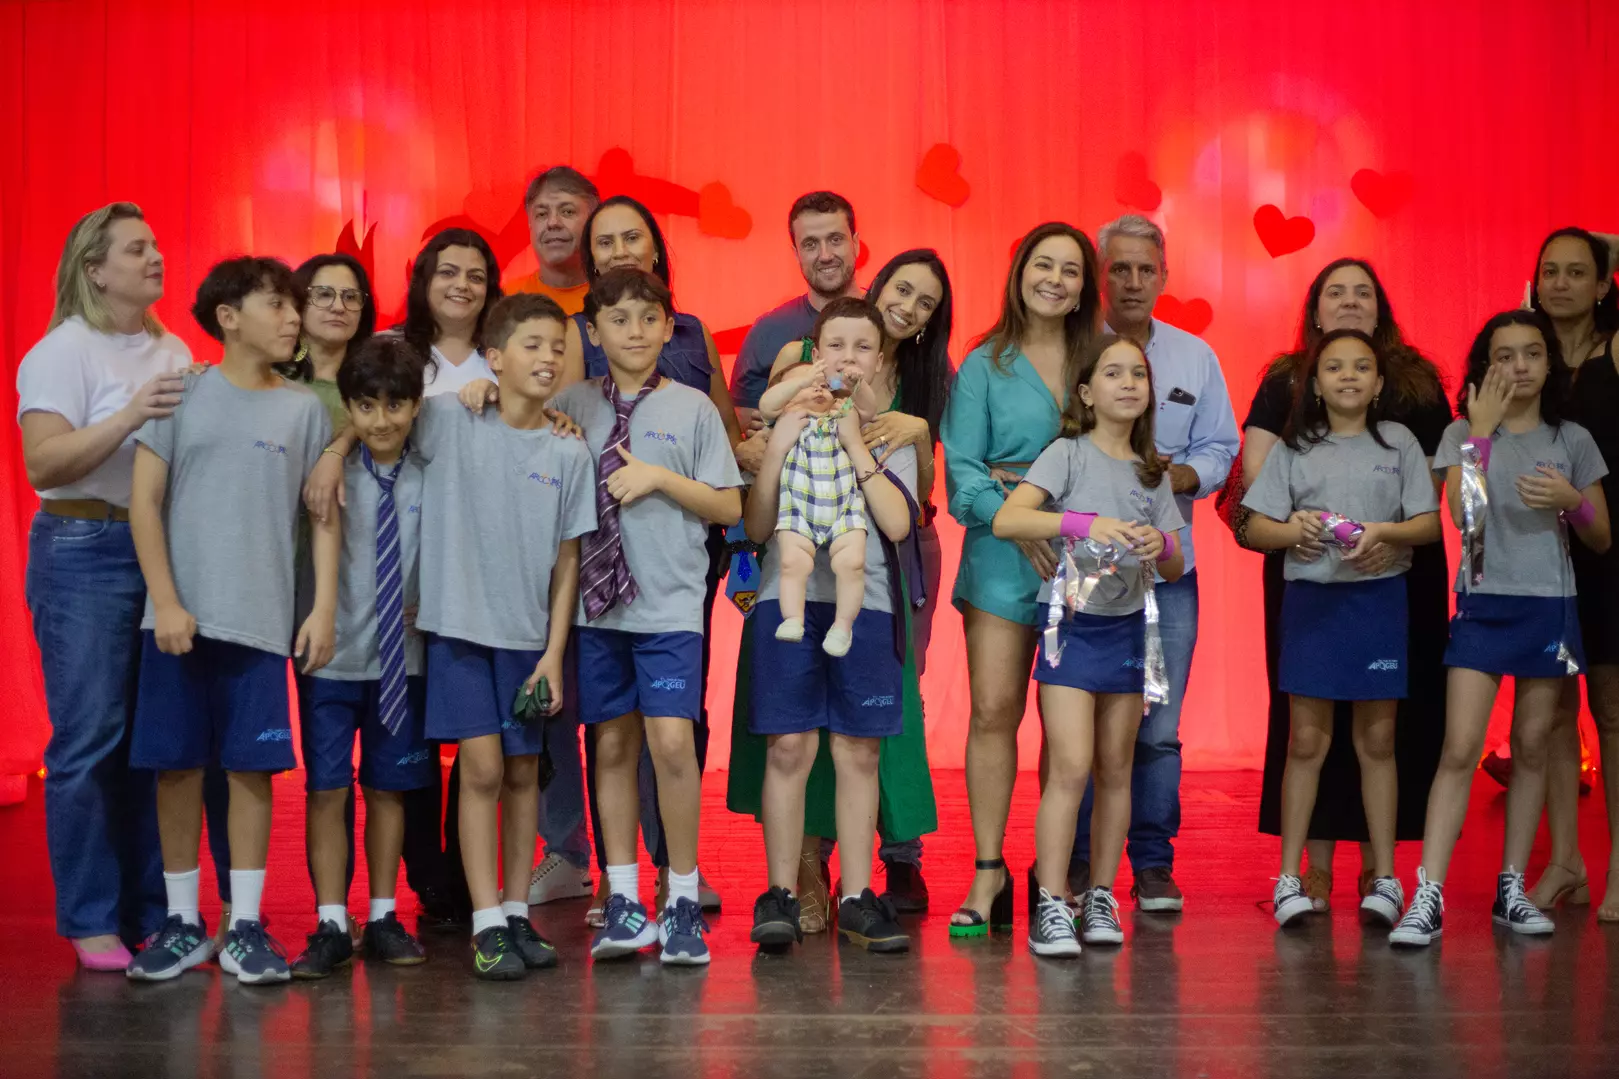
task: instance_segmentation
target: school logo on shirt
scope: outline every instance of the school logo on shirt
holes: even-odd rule
[[[1536,468],[1544,467],[1556,470],[1566,475],[1570,472],[1569,466],[1566,462],[1551,460],[1543,460],[1534,462]]]
[[[643,438],[656,442],[662,442],[674,445],[678,443],[677,437],[673,433],[648,429],[643,432]]]
[[[1136,508],[1145,515],[1149,515],[1155,503],[1154,496],[1132,487],[1129,496]]]
[[[1400,667],[1398,660],[1390,658],[1373,660],[1368,666],[1366,670],[1376,672],[1391,672],[1398,671]]]
[[[420,514],[420,504],[412,504],[407,507],[407,514]]]
[[[1125,660],[1121,666],[1123,669],[1138,670],[1145,670],[1145,657],[1130,657]]]
[[[282,729],[271,729],[261,732],[257,738],[259,743],[274,742],[292,742],[292,733],[289,727]]]
[[[529,480],[558,489],[562,486],[560,478],[539,472],[531,472],[528,476]]]
[[[687,688],[687,679],[675,677],[664,677],[652,680],[650,687],[655,690],[682,691]]]
[[[283,455],[287,455],[287,449],[284,445],[276,443],[272,441],[260,440],[256,440],[253,446],[254,450],[262,450],[272,454]]]
[[[1381,464],[1373,466],[1373,471],[1377,473],[1383,473],[1397,476],[1401,474],[1400,466]]]
[[[861,706],[867,708],[873,708],[892,707],[896,701],[895,695],[874,695],[862,700]]]

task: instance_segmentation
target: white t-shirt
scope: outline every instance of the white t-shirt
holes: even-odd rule
[[[90,327],[76,315],[53,329],[25,355],[17,371],[18,419],[28,412],[58,413],[77,430],[107,419],[128,404],[137,390],[156,375],[187,367],[193,358],[187,345],[170,332],[157,339],[144,332],[132,335],[100,333]],[[135,442],[133,432],[110,456],[75,483],[37,492],[42,499],[98,499],[123,508],[129,506]]]
[[[459,366],[451,363],[435,344],[430,351],[433,362],[424,376],[424,396],[429,398],[444,394],[457,393],[466,385],[479,379],[496,380],[482,352],[475,349]]]

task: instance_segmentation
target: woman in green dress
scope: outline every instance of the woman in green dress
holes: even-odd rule
[[[996,540],[990,522],[1026,468],[1058,434],[1061,414],[1076,377],[1079,359],[1099,329],[1100,298],[1095,247],[1082,230],[1055,221],[1035,227],[1018,245],[1006,282],[1000,318],[962,362],[942,428],[950,512],[966,530],[953,601],[963,614],[969,673],[971,714],[966,753],[966,777],[976,851],[976,873],[967,898],[951,920],[951,936],[974,936],[1011,926],[1013,885],[1001,855],[1017,766],[1017,729],[1023,717],[1041,615],[1036,600],[1041,580],[1052,576],[1056,564],[1050,544]]]
[[[886,870],[886,897],[902,914],[926,911],[927,889],[920,872],[921,836],[938,828],[927,758],[919,680],[940,586],[939,546],[930,495],[934,476],[934,447],[950,389],[949,339],[954,321],[949,275],[935,251],[915,248],[893,257],[875,276],[868,291],[883,320],[883,351],[871,381],[880,398],[892,401],[889,409],[864,428],[865,442],[881,464],[909,446],[916,456],[920,513],[915,532],[921,556],[925,604],[904,611],[908,647],[903,676],[904,729],[900,735],[882,740],[879,765],[879,856]],[[827,860],[835,833],[833,771],[828,741],[824,736],[806,790],[805,836],[799,878],[802,929],[810,934],[826,929],[829,910]],[[766,740],[748,731],[752,620],[743,628],[735,701],[727,807],[759,818]],[[780,351],[770,381],[809,358],[805,343],[795,341]],[[907,580],[901,594],[910,596],[913,583]],[[746,448],[738,456],[749,465]]]

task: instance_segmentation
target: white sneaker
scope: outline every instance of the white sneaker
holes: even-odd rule
[[[532,906],[545,904],[557,900],[587,897],[592,894],[592,881],[588,870],[581,870],[556,853],[548,853],[532,872],[528,892],[528,904]]]
[[[777,640],[789,642],[798,642],[802,640],[804,635],[804,621],[800,618],[785,618],[777,627],[774,635]]]
[[[1288,926],[1306,914],[1312,913],[1314,909],[1313,901],[1304,893],[1301,879],[1297,875],[1283,874],[1278,877],[1273,897],[1275,919],[1280,926]]]
[[[1374,878],[1371,890],[1361,901],[1360,910],[1363,922],[1370,924],[1379,923],[1392,929],[1400,918],[1404,908],[1404,898],[1403,889],[1398,879],[1393,877]]]
[[[846,655],[850,650],[852,643],[852,633],[848,630],[834,625],[826,634],[823,640],[823,650],[829,655],[840,658]]]

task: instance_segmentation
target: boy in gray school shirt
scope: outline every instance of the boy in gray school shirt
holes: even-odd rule
[[[1556,429],[1544,423],[1526,433],[1514,434],[1501,427],[1492,436],[1487,481],[1489,499],[1485,520],[1484,579],[1471,591],[1486,594],[1551,597],[1575,596],[1574,576],[1557,511],[1529,509],[1523,502],[1513,481],[1519,476],[1535,474],[1541,464],[1560,471],[1578,491],[1603,478],[1609,472],[1590,433],[1576,422],[1564,421]],[[1462,417],[1447,427],[1433,461],[1433,470],[1443,476],[1449,467],[1461,465],[1461,445],[1470,438],[1470,422]],[[1462,592],[1465,564],[1459,567],[1454,590]]]
[[[1099,449],[1087,435],[1054,440],[1040,455],[1026,473],[1023,481],[1046,491],[1059,510],[1096,514],[1153,526],[1167,535],[1175,533],[1185,523],[1175,502],[1167,469],[1155,489],[1145,491],[1137,474],[1135,462],[1117,460]],[[1142,610],[1145,601],[1138,557],[1126,554],[1116,561],[1118,578],[1127,586],[1115,597],[1089,602],[1087,613],[1118,617]],[[1076,565],[1081,575],[1091,569],[1076,547]],[[1039,599],[1042,604],[1049,599],[1050,583],[1043,584]]]
[[[1297,452],[1281,442],[1269,454],[1258,478],[1243,500],[1244,507],[1283,523],[1298,509],[1328,511],[1358,522],[1402,522],[1439,508],[1426,458],[1415,436],[1402,424],[1383,422],[1377,428],[1387,448],[1379,445],[1369,432],[1348,438],[1329,434],[1320,442]],[[1290,548],[1284,563],[1284,579],[1326,583],[1345,583],[1395,577],[1411,569],[1412,548],[1399,545],[1394,562],[1380,574],[1365,574],[1344,561],[1345,550],[1329,545],[1321,556],[1305,562]]]
[[[181,403],[169,417],[149,419],[135,438],[169,465],[164,510],[170,568],[181,605],[196,619],[198,635],[286,656],[291,655],[297,590],[295,556],[302,484],[330,438],[330,418],[317,396],[304,386],[286,381],[276,390],[244,390],[233,385],[217,367],[187,378]],[[148,596],[142,630],[155,629],[154,605]]]
[[[424,463],[420,552],[420,606],[416,622],[420,630],[496,649],[542,651],[548,647],[550,580],[559,545],[595,529],[595,469],[590,453],[582,441],[558,435],[548,427],[523,431],[507,425],[495,408],[474,415],[452,394],[425,399],[411,438]]]
[[[581,594],[576,626],[643,634],[702,631],[709,559],[705,546],[708,524],[663,492],[654,492],[620,509],[620,527],[625,558],[640,590],[633,604],[616,603],[593,622],[586,622]],[[667,379],[635,408],[631,418],[630,453],[637,459],[719,489],[741,487],[742,480],[720,415],[708,397],[671,379]],[[551,403],[582,426],[592,459],[599,457],[612,431],[616,416],[604,393],[601,379],[587,379],[563,390]]]

